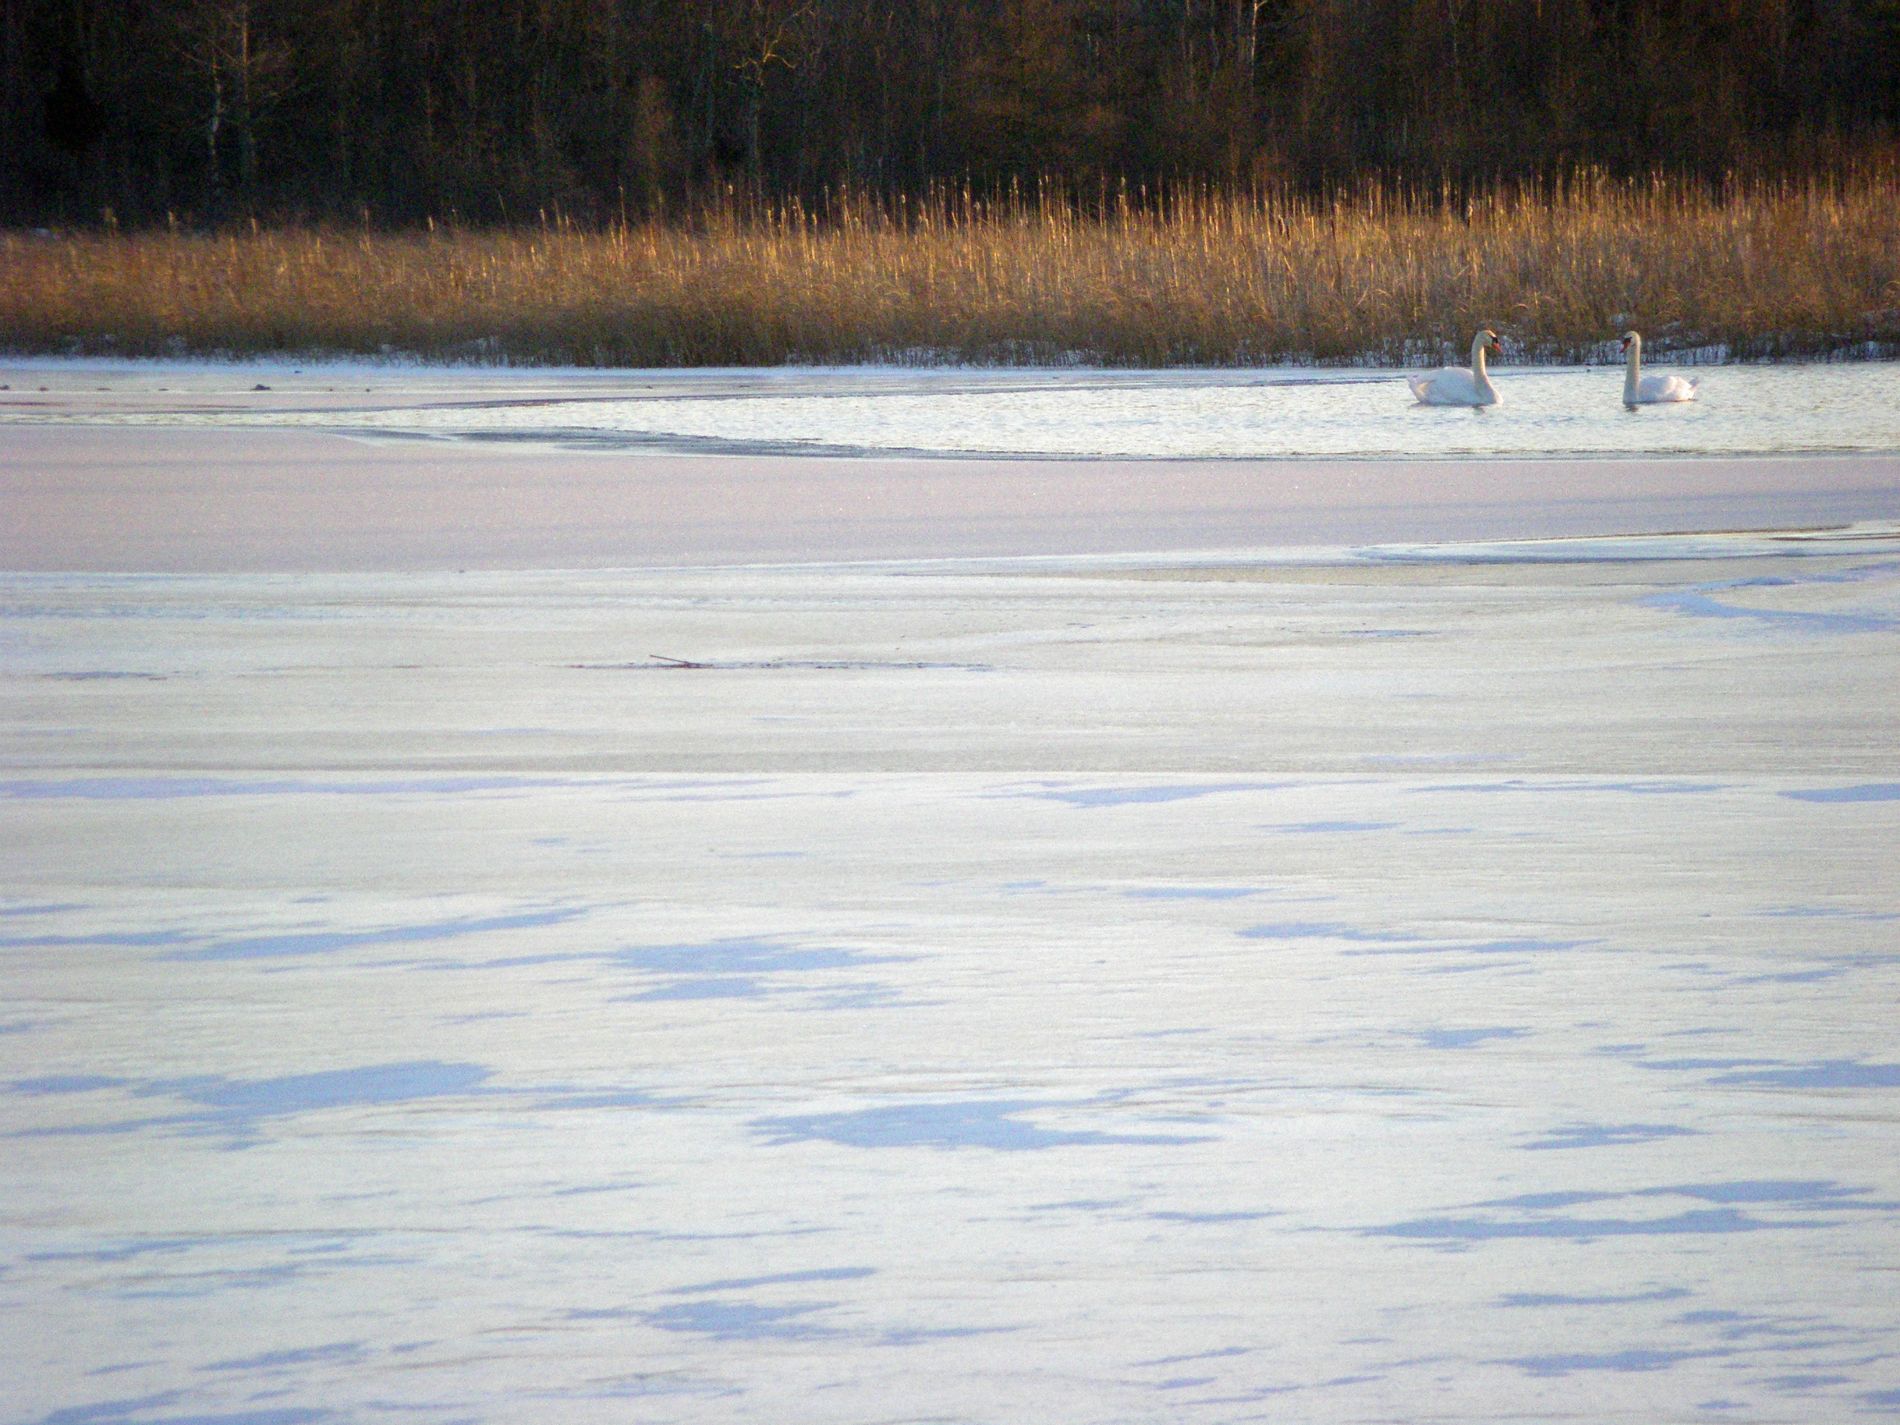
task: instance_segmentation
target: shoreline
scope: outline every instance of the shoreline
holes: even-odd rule
[[[327,348],[193,350],[174,353],[115,352],[112,343],[75,350],[0,346],[0,369],[55,370],[80,367],[126,371],[199,372],[248,367],[328,373],[487,374],[510,377],[621,378],[699,378],[741,374],[829,375],[850,374],[992,374],[1137,376],[1160,373],[1176,376],[1271,372],[1322,379],[1336,373],[1395,375],[1459,355],[1452,342],[1433,342],[1396,359],[1371,351],[1353,357],[1327,358],[1295,353],[1258,360],[1150,365],[1096,360],[1081,350],[1064,359],[980,361],[933,349],[893,352],[878,359],[843,361],[790,359],[768,364],[591,365],[447,354],[393,347],[382,354]],[[1703,367],[1834,365],[1900,361],[1900,342],[1842,336],[1831,345],[1797,349],[1797,354],[1736,354],[1735,344],[1717,341],[1658,346],[1647,355],[1657,365]],[[1518,370],[1567,370],[1622,366],[1617,337],[1597,341],[1591,355],[1579,362],[1531,358],[1515,364]]]

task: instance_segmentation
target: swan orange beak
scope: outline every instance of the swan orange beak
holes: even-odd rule
[[[1631,345],[1628,338],[1621,339],[1620,350],[1626,353]]]

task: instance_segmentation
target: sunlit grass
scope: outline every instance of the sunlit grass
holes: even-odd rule
[[[13,351],[138,355],[324,353],[616,366],[878,361],[1140,365],[1414,360],[1464,348],[1476,326],[1496,325],[1520,357],[1577,361],[1632,323],[1649,334],[1651,352],[1709,346],[1740,356],[1796,355],[1900,345],[1900,166],[1888,159],[1829,176],[1716,189],[1680,180],[1620,181],[1586,172],[1550,189],[1504,189],[1464,204],[1435,193],[1372,186],[1324,201],[1283,194],[1021,194],[990,203],[955,189],[908,201],[837,195],[819,209],[726,202],[685,220],[586,231],[558,224],[498,232],[447,229],[397,234],[267,229],[222,234],[10,235],[0,239],[0,345]]]

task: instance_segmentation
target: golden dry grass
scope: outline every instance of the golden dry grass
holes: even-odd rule
[[[821,211],[727,203],[686,222],[617,227],[371,234],[291,229],[220,234],[12,235],[0,239],[0,346],[14,351],[130,354],[413,354],[428,358],[625,366],[879,361],[1141,365],[1414,360],[1463,347],[1477,325],[1496,325],[1523,357],[1575,361],[1631,323],[1650,333],[1652,351],[1719,343],[1738,356],[1793,355],[1900,345],[1900,166],[1888,159],[1824,177],[1715,190],[1675,179],[1628,183],[1586,173],[1548,190],[1506,189],[1463,205],[1378,186],[1323,202],[1284,195],[1098,195],[1080,204],[1041,193],[989,204],[960,191],[895,203],[843,196]]]

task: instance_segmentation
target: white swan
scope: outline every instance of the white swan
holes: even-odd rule
[[[1502,355],[1496,332],[1484,328],[1475,335],[1471,349],[1471,366],[1467,368],[1446,368],[1424,375],[1406,377],[1409,386],[1418,403],[1434,405],[1484,406],[1500,404],[1501,398],[1486,372],[1486,352]]]
[[[1623,396],[1626,407],[1641,404],[1683,402],[1696,400],[1699,379],[1688,379],[1672,374],[1641,375],[1641,336],[1632,330],[1622,336],[1622,350],[1628,354]]]

